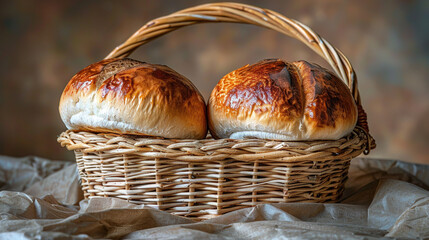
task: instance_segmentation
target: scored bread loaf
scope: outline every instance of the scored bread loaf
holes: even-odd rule
[[[82,70],[71,79],[64,90],[60,100],[59,111],[62,119],[68,129],[143,135],[170,138],[181,138],[200,139],[205,137],[207,133],[206,112],[206,106],[204,100],[198,90],[188,79],[166,66],[146,63],[126,58],[127,59],[110,59],[101,61],[91,65]]]
[[[212,92],[208,104],[208,117],[210,133],[216,138],[233,138],[238,139],[250,137],[291,141],[296,140],[331,140],[338,139],[350,133],[355,127],[357,120],[357,107],[348,87],[334,74],[318,65],[309,63],[305,61],[300,61],[289,63],[279,59],[267,59],[252,65],[247,65],[228,74],[221,79]]]

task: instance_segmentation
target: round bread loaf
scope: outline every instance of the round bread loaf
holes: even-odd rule
[[[143,135],[156,136],[167,138],[181,138],[200,139],[205,137],[207,132],[206,113],[206,108],[203,98],[197,89],[188,79],[166,66],[146,63],[130,59],[107,59],[91,65],[82,70],[73,77],[64,90],[59,105],[59,111],[62,119],[68,129]]]
[[[282,60],[268,59],[252,65],[247,65],[224,76],[215,87],[211,94],[208,105],[208,116],[210,133],[216,138],[228,138],[239,139],[249,137],[290,141],[299,140],[331,140],[338,139],[350,133],[355,127],[357,120],[357,107],[348,87],[334,74],[318,65],[302,61],[289,63]]]

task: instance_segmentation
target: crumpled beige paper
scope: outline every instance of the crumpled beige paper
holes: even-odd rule
[[[429,238],[429,166],[419,165],[393,161],[357,158],[352,161],[349,177],[341,203],[331,204],[309,203],[285,203],[260,205],[256,207],[243,209],[201,222],[197,222],[143,206],[131,204],[123,200],[111,198],[96,198],[89,200],[82,200],[75,164],[34,158],[13,158],[0,156],[0,198],[0,238],[21,239],[85,239],[108,238],[143,239],[323,239],[330,239]]]

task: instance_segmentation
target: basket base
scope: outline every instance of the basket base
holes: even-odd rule
[[[172,213],[181,216],[196,219],[207,219],[243,208],[255,206],[259,204],[293,202],[337,202],[342,195],[347,177],[350,160],[339,159],[328,161],[301,161],[299,164],[258,160],[253,162],[232,160],[224,160],[212,162],[188,162],[156,158],[151,160],[131,155],[113,157],[100,153],[87,154],[76,151],[76,157],[85,198],[104,197],[114,197],[127,200],[131,203],[144,205]]]

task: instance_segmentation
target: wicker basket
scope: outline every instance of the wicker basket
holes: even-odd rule
[[[203,140],[188,139],[184,140],[174,139],[149,138],[137,136],[100,133],[67,131],[61,134],[58,141],[69,150],[74,150],[81,179],[85,198],[104,197],[113,197],[125,199],[132,203],[143,204],[175,214],[196,219],[206,219],[238,209],[265,203],[292,202],[334,202],[339,199],[343,191],[351,159],[375,147],[375,142],[369,134],[365,114],[361,106],[356,77],[351,65],[344,55],[310,29],[297,21],[285,17],[272,11],[238,3],[213,3],[189,8],[149,22],[140,29],[125,42],[109,54],[106,58],[126,57],[139,46],[155,38],[184,26],[205,22],[228,22],[252,24],[272,29],[300,40],[324,58],[348,85],[358,106],[359,112],[358,124],[350,135],[335,141],[312,141],[288,142],[254,139],[237,140],[225,139],[215,140],[209,137]]]

